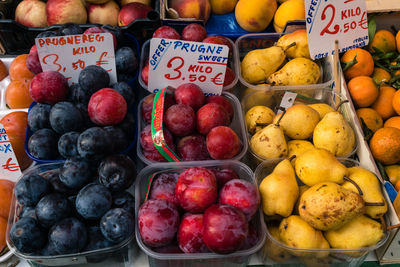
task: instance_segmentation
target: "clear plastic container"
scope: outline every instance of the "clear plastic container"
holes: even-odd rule
[[[150,49],[150,42],[151,38],[144,43],[142,47],[140,63],[139,78],[138,77],[139,81],[141,87],[147,90],[148,87],[144,82],[141,75],[143,67],[145,66],[147,60],[148,60]],[[235,79],[228,85],[223,87],[223,91],[227,91],[231,92],[232,91],[234,86],[237,84],[238,80],[237,70],[236,69],[237,65],[235,64],[236,60],[237,52],[233,51],[232,57],[234,57],[232,59],[228,61],[228,66],[232,69],[235,74]],[[235,50],[235,45],[231,39],[227,38],[231,43],[233,50]]]
[[[286,92],[298,93],[294,101],[295,104],[300,103],[305,104],[326,103],[335,109],[338,104],[345,98],[341,95],[334,94],[332,90],[327,90],[323,88],[293,89],[294,90],[282,89],[271,90],[263,88],[246,95],[241,102],[244,117],[248,110],[255,106],[260,105],[269,107],[276,113],[280,106],[283,98]],[[350,119],[350,103],[345,103],[340,106],[339,110],[347,120],[350,125],[353,129],[354,133],[356,128],[355,127]],[[262,157],[253,151],[249,144],[249,158],[254,161],[257,165],[266,159]],[[357,136],[355,133],[355,143],[353,150],[347,155],[343,155],[344,158],[350,157],[357,151]],[[250,144],[251,136],[248,132],[246,124],[247,139]]]
[[[331,89],[333,84],[333,56],[329,56],[315,61],[319,66],[321,71],[321,76],[318,84],[306,85],[273,86],[269,85],[260,87],[254,84],[249,83],[242,77],[241,72],[241,62],[245,55],[249,52],[256,49],[260,49],[267,48],[273,46],[280,37],[284,35],[284,33],[260,33],[258,34],[247,34],[240,37],[236,40],[235,45],[236,48],[234,52],[237,53],[235,57],[235,66],[236,74],[240,82],[244,88],[260,89],[264,88],[273,89],[287,90],[304,89]]]
[[[234,115],[231,124],[228,126],[236,133],[240,140],[242,145],[241,149],[237,155],[230,160],[241,160],[247,152],[248,144],[246,137],[246,132],[243,115],[241,111],[240,103],[238,99],[232,94],[227,92],[223,92],[222,96],[229,100],[233,107],[234,111]],[[137,120],[138,128],[137,139],[138,137],[137,144],[137,155],[139,159],[147,165],[153,164],[158,162],[147,159],[144,155],[140,142],[140,134],[142,130],[146,125],[142,117],[141,111],[141,107],[143,102],[143,98],[138,105],[138,116]]]
[[[258,253],[264,264],[272,265],[273,264],[290,264],[297,267],[304,266],[322,266],[326,267],[343,266],[347,266],[356,267],[362,264],[369,253],[375,250],[384,244],[389,239],[389,232],[384,230],[384,235],[380,241],[373,246],[356,249],[305,249],[290,247],[275,239],[268,230],[268,225],[272,225],[275,218],[268,218],[265,215],[266,230],[266,241],[264,246]],[[283,159],[275,159],[262,162],[255,170],[255,179],[258,186],[266,176],[271,174],[276,165]],[[340,162],[347,167],[360,166],[359,162],[351,159],[347,159],[339,158]],[[389,220],[386,214],[384,218],[386,225],[389,221]],[[390,200],[386,199],[389,204]],[[384,190],[383,185],[381,190]]]
[[[80,264],[87,264],[91,263],[96,264],[100,262],[105,265],[127,267],[133,265],[133,259],[137,257],[139,250],[134,238],[134,233],[121,243],[108,248],[105,248],[87,252],[83,252],[66,255],[46,256],[34,256],[20,252],[14,245],[10,238],[9,233],[14,223],[18,220],[23,207],[17,200],[13,194],[10,210],[9,218],[6,233],[6,241],[10,251],[20,258],[28,261],[32,265],[36,264],[52,266],[60,266]],[[25,171],[23,175],[39,174],[42,175],[46,172],[50,172],[55,171],[61,167],[63,163],[51,163],[47,164],[37,165]],[[133,192],[133,186],[128,191]]]
[[[138,222],[136,220],[136,238],[139,246],[148,257],[150,267],[178,267],[200,266],[237,267],[247,266],[251,255],[257,252],[263,246],[265,238],[265,226],[263,222],[263,216],[260,208],[254,217],[253,221],[258,233],[259,239],[256,245],[250,249],[242,250],[229,254],[199,253],[185,254],[159,253],[144,244],[139,233]],[[137,217],[140,206],[144,201],[148,183],[148,177],[156,172],[175,172],[179,173],[190,167],[205,167],[203,168],[213,167],[230,168],[236,172],[240,178],[255,184],[253,173],[250,168],[243,163],[237,161],[229,160],[227,161],[214,161],[192,162],[183,162],[171,164],[165,163],[160,163],[145,167],[137,176],[135,188],[135,212]]]

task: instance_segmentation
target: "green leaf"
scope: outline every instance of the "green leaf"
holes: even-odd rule
[[[360,118],[360,123],[361,121],[362,128],[364,135],[364,139],[367,141],[369,141],[372,137],[374,133],[371,129],[369,129],[363,119],[364,118]]]
[[[342,71],[344,72],[350,68],[354,65],[358,63],[357,58],[356,60],[357,54],[358,53],[356,53],[352,61],[348,62],[341,62]]]
[[[368,25],[368,33],[370,42],[372,41],[375,35],[376,31],[376,17],[375,15],[371,15],[369,18]]]

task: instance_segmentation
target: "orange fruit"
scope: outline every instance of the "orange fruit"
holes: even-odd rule
[[[8,114],[1,119],[0,122],[4,127],[6,131],[19,164],[22,171],[31,165],[32,161],[28,156],[25,151],[24,144],[26,132],[27,120],[27,112],[21,111],[17,111]]]
[[[395,111],[399,116],[400,114],[400,90],[397,90],[394,95],[392,101],[392,106]]]
[[[381,84],[384,85],[388,85],[386,84],[391,78],[391,74],[387,71],[381,68],[374,68],[374,70],[372,76],[372,77],[374,81],[377,85]]]
[[[361,125],[361,118],[362,118],[367,127],[375,133],[378,129],[383,127],[383,121],[381,117],[377,111],[371,108],[361,108],[356,110],[356,113],[359,119]]]
[[[381,116],[383,120],[385,120],[395,115],[397,115],[396,114],[393,108],[392,103],[393,97],[397,90],[392,87],[388,86],[384,86],[380,88],[378,97],[377,98],[375,102],[373,103],[372,108],[378,112]]]
[[[395,116],[393,117],[392,117],[385,121],[384,126],[385,127],[391,127],[398,128],[400,131],[400,116]]]
[[[396,38],[396,47],[398,52],[400,53],[400,30],[399,30],[396,35],[395,40]]]
[[[400,160],[400,130],[396,128],[390,127],[385,127],[377,130],[372,137],[369,144],[373,157],[380,162],[385,165],[390,165],[398,163]]]
[[[33,101],[29,93],[29,88],[30,80],[12,80],[6,89],[5,96],[6,103],[9,107],[13,109],[20,108],[28,108]]]
[[[2,60],[0,60],[0,81],[4,79],[4,78],[8,76],[8,72],[7,68]]]
[[[11,63],[9,69],[10,80],[29,80],[31,79],[36,75],[30,71],[27,67],[26,65],[26,61],[28,54],[24,54],[17,56]]]
[[[347,85],[352,98],[357,106],[360,107],[367,107],[374,103],[378,96],[379,92],[377,87],[371,77],[365,76],[357,76],[349,81]]]
[[[374,47],[385,53],[390,52],[392,52],[396,50],[396,41],[395,37],[390,31],[386,30],[378,30],[375,34],[372,40],[369,44],[369,51],[371,52],[375,52]]]
[[[356,57],[357,63],[352,66],[344,72],[346,79],[351,79],[358,76],[369,76],[373,73],[374,67],[374,62],[372,57],[370,53],[367,51],[363,49],[359,48],[357,48],[346,51],[342,57],[341,60],[342,63],[347,63],[352,62]]]
[[[0,252],[4,250],[5,247],[7,246],[6,241],[6,235],[7,223],[7,219],[0,217]]]
[[[14,182],[8,180],[2,179],[0,179],[0,217],[6,218],[7,219],[8,218],[11,205],[13,190],[15,185]]]
[[[396,182],[395,187],[395,189],[398,193],[400,190],[400,180]]]

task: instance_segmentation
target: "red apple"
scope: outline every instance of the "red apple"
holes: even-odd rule
[[[206,99],[206,103],[215,103],[221,105],[229,115],[230,120],[231,122],[234,114],[234,110],[233,107],[231,103],[226,97],[222,96],[208,96]]]
[[[182,39],[188,41],[202,42],[207,36],[207,33],[204,27],[201,25],[197,23],[191,23],[184,28],[182,32]]]
[[[209,160],[210,158],[206,145],[206,141],[204,137],[200,135],[193,135],[191,136],[187,136],[182,138],[179,142],[177,146],[177,152],[179,157],[184,161],[190,161]]]
[[[198,20],[202,20],[207,21],[210,15],[211,11],[211,6],[209,0],[173,0],[169,1],[169,7],[177,11],[179,15],[180,18],[194,18]]]
[[[236,172],[231,169],[227,168],[223,169],[213,168],[210,170],[213,171],[214,175],[216,176],[217,184],[219,189],[223,187],[228,181],[235,179],[239,179],[239,177]]]
[[[191,107],[187,105],[181,104],[175,104],[167,109],[164,115],[164,122],[165,126],[169,129],[172,134],[176,136],[185,136],[191,134],[195,129],[196,124],[195,122],[196,116],[195,118],[195,113]]]
[[[88,7],[88,19],[89,23],[94,24],[108,24],[113,26],[117,26],[118,24],[118,16],[120,9],[118,5],[115,1],[112,0],[102,4],[89,4]]]
[[[139,210],[138,215],[138,220],[139,232],[144,243],[149,246],[154,247],[159,247],[167,245],[172,242],[178,229],[179,223],[179,213],[175,205],[165,200],[161,199],[151,199],[142,204]]]
[[[20,23],[25,26],[30,27],[47,27],[46,5],[43,1],[37,0],[24,0],[19,3],[15,11],[15,18],[16,22]]]
[[[91,27],[87,29],[86,29],[83,34],[101,33],[111,33],[113,39],[114,51],[117,47],[117,39],[114,33],[112,33],[112,32],[100,27]]]
[[[240,249],[244,245],[248,232],[248,223],[244,214],[238,208],[228,205],[214,204],[204,212],[203,223],[203,241],[210,250],[216,253],[225,254],[232,253]]]
[[[198,110],[196,115],[197,127],[198,132],[206,136],[214,127],[221,126],[226,126],[230,124],[229,116],[227,112],[221,105],[214,103],[208,103],[202,107]]]
[[[181,38],[181,37],[177,31],[173,28],[169,26],[161,26],[154,32],[152,37],[155,38],[173,39],[177,39],[180,40]]]
[[[179,207],[179,203],[175,195],[175,189],[178,177],[178,173],[162,173],[158,175],[157,175],[153,182],[152,183],[150,193],[150,199],[163,199],[172,203]]]
[[[143,19],[147,17],[148,12],[152,11],[152,8],[147,5],[141,3],[133,2],[122,6],[118,16],[118,25],[120,26],[124,26],[128,25],[132,22],[137,19]]]
[[[260,197],[259,192],[257,186],[245,180],[238,179],[234,179],[226,183],[222,188],[220,192],[219,199],[219,203],[234,206],[241,210],[245,215],[248,221],[250,221],[258,210],[260,202]]]
[[[148,81],[149,69],[149,61],[146,61],[145,65],[142,69],[141,73],[141,77],[145,85],[148,85]]]
[[[184,104],[188,105],[192,107],[194,111],[197,111],[205,102],[205,97],[203,92],[200,87],[195,84],[191,83],[187,83],[181,85],[176,88],[175,93],[175,99],[178,104]]]
[[[177,183],[175,193],[181,207],[187,211],[193,213],[197,213],[202,212],[208,207],[216,201],[217,195],[217,188],[215,175],[209,170],[201,167],[193,167],[187,169],[180,174]]]
[[[179,246],[182,251],[186,253],[198,253],[207,252],[208,250],[207,246],[204,244],[202,236],[203,234],[203,214],[194,214],[186,213],[182,218],[181,223],[179,227],[177,237]]]
[[[208,134],[206,140],[207,148],[211,157],[212,158],[217,160],[230,159],[237,155],[241,147],[241,143],[238,137],[234,131],[230,128],[225,126],[219,126],[212,129]]]
[[[61,73],[54,71],[46,71],[37,74],[31,81],[29,88],[29,92],[32,99],[39,103],[48,104],[54,105],[58,102],[65,100],[69,89],[67,80]]]
[[[59,24],[72,23],[81,24],[85,24],[87,20],[87,15],[86,8],[82,0],[48,0],[46,5],[47,23],[48,25]]]

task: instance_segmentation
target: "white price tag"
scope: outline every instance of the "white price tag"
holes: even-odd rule
[[[0,179],[6,179],[15,182],[19,179],[22,174],[17,160],[12,147],[10,141],[2,124],[0,124]]]
[[[285,92],[285,93],[282,99],[280,104],[280,108],[283,108],[284,111],[293,105],[295,100],[297,96],[297,93],[289,92]],[[280,109],[277,112],[278,114],[283,112],[282,109]]]
[[[308,40],[310,54],[313,59],[319,59],[334,54],[334,44],[335,40],[339,40],[339,52],[341,53],[351,49],[365,46],[369,43],[367,14],[365,0],[305,0],[305,11]]]
[[[38,51],[40,61],[43,71],[57,71],[63,74],[68,80],[69,84],[76,83],[78,82],[79,74],[81,70],[90,65],[98,65],[105,69],[110,74],[110,83],[112,84],[117,82],[113,37],[111,33],[94,33],[90,34],[72,35],[67,36],[40,38],[36,38],[35,41]]]
[[[205,43],[176,40],[169,39],[153,38],[150,42],[149,67],[149,81],[148,90],[153,93],[168,86],[177,87],[182,84],[187,83],[192,83],[196,84],[202,89],[205,94],[216,95],[220,95],[222,91],[228,59],[228,54],[229,50],[228,46]]]

